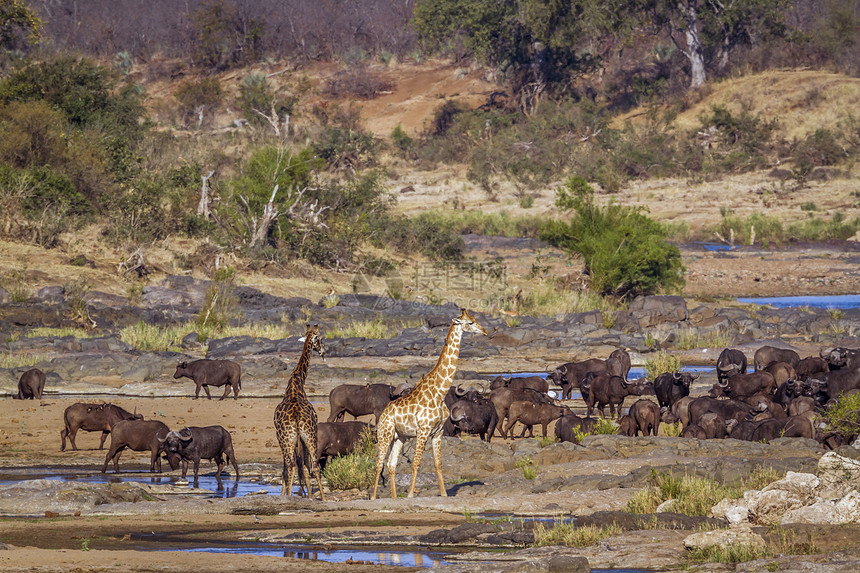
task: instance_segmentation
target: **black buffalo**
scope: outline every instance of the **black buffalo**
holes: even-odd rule
[[[740,421],[750,418],[755,412],[755,408],[751,405],[743,401],[731,399],[727,400],[721,400],[705,396],[693,399],[690,403],[688,408],[689,414],[689,424],[698,424],[700,419],[705,413],[712,412],[718,413],[727,421],[733,419]]]
[[[661,408],[671,408],[674,403],[680,399],[689,395],[692,382],[700,375],[687,372],[674,371],[662,373],[654,380],[654,389],[658,403]]]
[[[122,451],[127,448],[133,451],[150,451],[151,459],[150,472],[161,471],[161,463],[160,454],[162,442],[169,432],[168,427],[162,422],[155,420],[130,419],[117,422],[111,432],[111,442],[101,473],[105,473],[109,463],[113,461],[115,473],[119,473],[118,462]],[[176,460],[168,456],[172,470],[177,467]]]
[[[13,398],[22,400],[27,399],[41,399],[46,379],[46,374],[38,368],[33,368],[24,372],[21,376],[18,383],[18,394]]]
[[[207,398],[211,399],[209,386],[219,387],[225,385],[225,392],[219,400],[226,399],[232,387],[234,399],[238,399],[238,394],[241,387],[241,369],[238,363],[228,360],[216,360],[200,359],[189,363],[184,361],[179,363],[174,374],[174,379],[185,377],[192,379],[196,385],[194,398],[198,399],[201,388],[205,390]]]
[[[343,422],[346,412],[355,418],[365,415],[373,415],[375,422],[388,403],[399,396],[398,390],[387,384],[368,384],[364,385],[344,384],[334,388],[329,395],[330,413],[327,422]]]
[[[62,442],[61,451],[66,451],[66,437],[70,441],[72,449],[77,450],[75,440],[78,430],[102,432],[99,449],[103,449],[104,443],[115,425],[122,420],[143,419],[143,415],[131,413],[118,406],[108,403],[97,404],[93,403],[76,403],[67,407],[64,412],[64,429],[60,432]]]
[[[580,434],[587,434],[592,432],[598,421],[593,418],[582,418],[568,410],[563,416],[556,421],[554,432],[559,441],[566,442],[579,443],[577,436]]]
[[[478,396],[458,400],[451,406],[448,420],[450,424],[449,429],[455,430],[451,435],[462,433],[473,434],[478,434],[481,439],[489,443],[498,423],[498,414],[494,404],[488,399]]]
[[[742,351],[735,349],[725,348],[720,354],[717,360],[716,368],[717,378],[718,382],[722,384],[731,376],[737,374],[746,373],[747,369],[747,357]]]
[[[793,367],[800,361],[800,357],[796,351],[789,349],[784,349],[772,346],[765,345],[756,350],[754,357],[754,364],[756,372],[763,370],[773,362],[785,362],[789,364]]]
[[[234,452],[231,434],[220,425],[203,427],[187,427],[182,430],[169,432],[165,438],[157,438],[161,446],[171,460],[178,458],[182,463],[182,479],[186,478],[189,461],[193,463],[194,481],[197,483],[200,460],[205,459],[214,460],[217,465],[216,480],[220,483],[222,470],[226,464],[224,458],[234,467],[235,479],[239,479],[239,471]]]
[[[502,376],[498,376],[490,382],[490,390],[494,390],[498,388],[505,387],[513,389],[524,389],[528,388],[540,392],[547,393],[549,389],[549,384],[547,379],[537,376],[510,377],[506,378]]]
[[[660,421],[660,407],[651,400],[643,399],[639,399],[631,405],[628,415],[622,417],[621,424],[621,433],[632,437],[637,435],[641,432],[645,436],[653,435],[657,437]]]
[[[561,399],[565,400],[570,399],[574,388],[579,388],[583,379],[588,372],[606,370],[606,361],[601,359],[592,358],[579,362],[572,362],[564,364],[556,368],[548,374],[548,378],[561,387],[562,392]]]
[[[605,406],[609,404],[611,417],[616,417],[616,405],[620,413],[624,400],[628,396],[639,396],[650,393],[654,394],[654,387],[646,377],[633,382],[629,382],[617,376],[613,376],[606,372],[595,373],[590,371],[582,381],[581,389],[583,394],[588,394],[586,401],[587,407],[587,416],[591,416],[595,406],[600,410],[601,416],[605,418]]]
[[[773,375],[766,371],[761,370],[753,373],[737,374],[728,378],[724,383],[718,382],[713,385],[709,393],[712,398],[718,398],[722,396],[739,399],[753,396],[760,393],[772,394],[775,389],[775,381]]]

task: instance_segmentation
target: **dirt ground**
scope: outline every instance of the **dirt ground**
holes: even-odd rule
[[[129,550],[130,538],[142,533],[191,533],[212,541],[231,541],[244,530],[258,531],[268,529],[283,531],[350,528],[371,528],[376,531],[400,532],[406,526],[413,532],[422,532],[463,523],[465,516],[442,513],[390,513],[382,523],[375,513],[348,511],[266,516],[262,523],[256,523],[253,516],[220,515],[84,516],[59,516],[40,518],[0,518],[0,542],[14,546],[12,550],[0,551],[0,570],[5,571],[322,571],[412,571],[411,567],[358,564],[340,564],[281,557]],[[78,451],[60,451],[60,432],[65,407],[79,401],[101,402],[102,397],[88,398],[50,398],[39,401],[0,400],[0,465],[8,468],[66,465],[100,469],[108,449],[98,450],[100,432],[80,432],[77,437]],[[272,416],[279,399],[245,398],[224,401],[184,398],[153,399],[111,398],[111,402],[143,414],[148,419],[160,419],[173,429],[187,425],[222,425],[231,431],[241,473],[243,465],[258,462],[280,468],[282,458],[274,433]],[[120,457],[120,471],[145,470],[149,464],[149,453],[125,451]],[[200,473],[209,473],[215,468],[211,462],[202,461]],[[320,405],[318,415],[324,421],[328,414],[328,406]],[[81,550],[83,539],[88,539],[89,551]],[[180,470],[167,474],[179,478]]]

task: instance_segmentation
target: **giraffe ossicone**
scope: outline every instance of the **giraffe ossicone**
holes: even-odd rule
[[[395,469],[402,448],[407,439],[416,438],[415,452],[412,462],[412,477],[407,497],[414,496],[417,475],[427,440],[431,441],[437,477],[441,496],[447,496],[441,469],[441,450],[442,424],[450,413],[444,403],[444,398],[452,384],[456,370],[462,336],[464,332],[488,335],[487,331],[463,308],[459,317],[454,318],[448,332],[444,347],[434,368],[422,377],[410,393],[394,400],[385,407],[377,423],[377,456],[375,478],[370,499],[376,499],[379,479],[387,458],[387,464],[392,498],[396,498]]]

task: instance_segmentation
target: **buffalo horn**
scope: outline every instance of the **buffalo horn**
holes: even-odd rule
[[[681,372],[676,370],[673,374],[673,378],[678,381],[681,377]]]
[[[466,393],[465,389],[464,391],[461,384],[459,384],[455,387],[454,392],[457,397],[462,396],[466,394]]]
[[[727,388],[729,384],[728,379],[726,379],[725,382],[720,382],[718,381],[719,386],[723,388]]]
[[[696,372],[698,373],[693,373],[691,374],[691,378],[692,380],[696,380],[700,375],[700,373]]]

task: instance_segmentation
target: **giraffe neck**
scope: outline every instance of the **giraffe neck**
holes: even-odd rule
[[[305,395],[304,385],[308,371],[312,346],[312,337],[307,335],[302,352],[295,369],[291,375],[286,387],[285,394],[285,398],[298,394]]]
[[[450,328],[443,348],[436,364],[432,370],[424,376],[423,380],[430,390],[434,395],[444,397],[448,390],[452,384],[456,370],[463,331],[463,326],[455,323]]]

